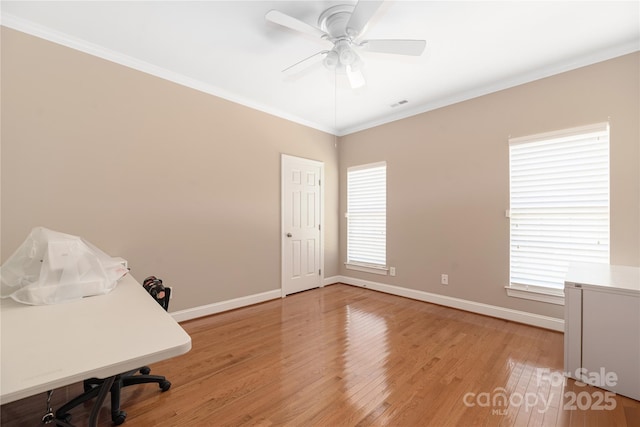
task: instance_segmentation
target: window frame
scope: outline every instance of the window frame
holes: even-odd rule
[[[387,165],[386,161],[371,163],[348,167],[347,169],[346,192],[346,210],[345,214],[347,231],[346,236],[347,240],[346,245],[346,256],[345,267],[350,270],[361,271],[381,275],[388,275],[388,269],[386,249],[387,222],[386,224],[387,210]],[[351,226],[350,217],[353,218],[353,214],[358,215],[358,213],[350,212],[350,173],[380,168],[384,166],[384,208],[383,217],[384,229],[383,233],[384,245],[383,253],[385,262],[381,264],[373,262],[368,262],[350,258],[351,253],[350,246]],[[367,212],[363,215],[380,215],[381,211],[377,211]]]
[[[595,133],[606,133],[607,152],[606,156],[607,172],[606,184],[607,192],[606,218],[607,228],[607,248],[606,263],[610,262],[611,217],[610,213],[611,203],[611,180],[610,127],[608,122],[595,124],[528,136],[509,139],[509,202],[512,206],[513,187],[512,147],[520,144],[554,142],[561,143],[563,139],[570,140],[580,136]],[[511,206],[506,215],[510,218],[509,231],[509,285],[505,286],[508,296],[545,302],[564,306],[564,288],[531,284],[512,283],[513,253],[513,221],[511,217],[512,210]]]

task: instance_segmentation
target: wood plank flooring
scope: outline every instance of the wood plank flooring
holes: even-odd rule
[[[122,407],[129,414],[124,426],[232,426],[249,425],[272,426],[593,426],[640,426],[640,402],[621,396],[605,397],[603,390],[563,380],[563,334],[345,285],[337,284],[245,308],[183,323],[183,327],[192,336],[193,348],[189,354],[151,366],[152,372],[166,375],[174,386],[163,394],[155,385],[134,386],[123,390]],[[46,395],[42,394],[1,406],[1,426],[37,426],[46,408]],[[81,391],[81,384],[76,384],[54,392],[54,409]],[[90,406],[84,405],[72,411],[72,422],[79,427],[86,424]],[[100,414],[100,425],[111,425],[107,405]]]

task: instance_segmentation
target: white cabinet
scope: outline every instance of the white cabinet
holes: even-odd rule
[[[565,282],[565,322],[564,353],[565,371],[570,377],[640,401],[640,268],[599,264],[572,264],[568,272]]]

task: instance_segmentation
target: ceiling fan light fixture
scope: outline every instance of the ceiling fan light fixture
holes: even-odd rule
[[[337,47],[340,57],[340,63],[345,66],[350,65],[356,62],[358,58],[355,52],[350,47],[345,44]]]
[[[345,65],[346,66],[351,65],[356,62],[357,58],[357,57],[354,51],[348,48],[341,51],[339,56],[341,64]]]
[[[334,69],[335,68],[339,65],[340,61],[338,53],[334,50],[332,50],[328,52],[323,60],[323,64],[326,68],[330,69]]]
[[[351,65],[355,63],[359,59],[356,53],[345,39],[336,43],[334,50],[338,53],[339,57],[340,64],[344,66]]]

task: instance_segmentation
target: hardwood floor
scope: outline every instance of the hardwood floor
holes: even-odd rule
[[[123,390],[122,405],[128,416],[125,426],[235,426],[239,425],[342,426],[445,426],[636,426],[640,425],[640,402],[621,396],[607,397],[604,390],[588,386],[581,386],[560,376],[563,366],[563,334],[345,285],[338,284],[241,309],[183,323],[183,327],[192,336],[193,346],[190,354],[152,365],[153,372],[166,375],[174,385],[164,394],[155,385],[134,386]],[[39,424],[46,407],[46,396],[42,394],[1,406],[2,426],[34,426]],[[52,402],[54,409],[81,391],[81,385],[77,384],[55,392]],[[72,410],[73,422],[78,426],[86,424],[90,405]],[[107,406],[101,412],[100,425],[111,425]]]

